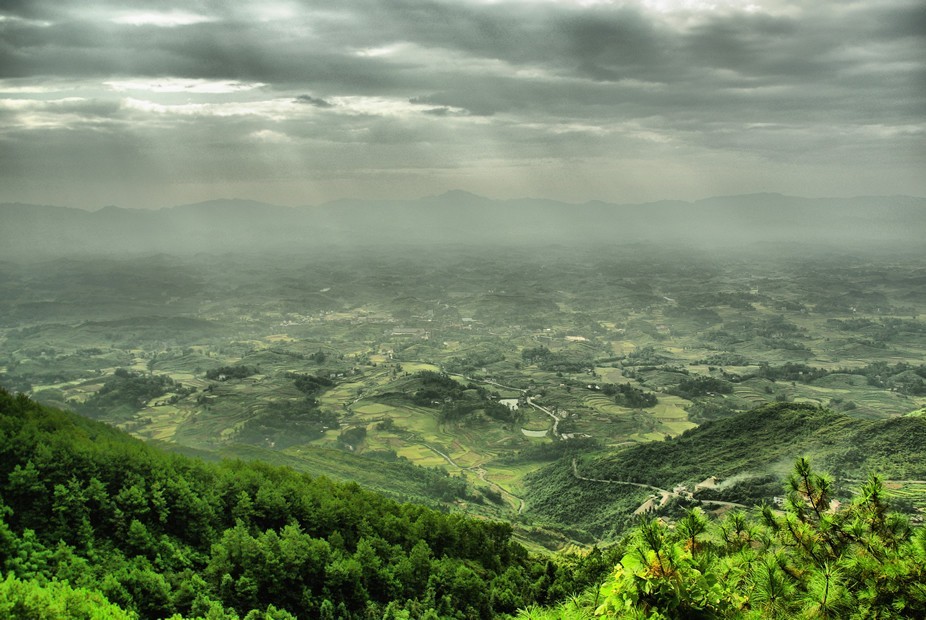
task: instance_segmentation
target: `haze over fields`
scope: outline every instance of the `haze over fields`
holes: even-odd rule
[[[4,2],[0,13],[0,201],[95,208],[111,204],[131,208],[193,203],[219,198],[238,198],[294,206],[344,199],[414,199],[460,189],[499,200],[531,196],[577,203],[595,200],[630,203],[762,192],[804,196],[926,195],[924,40],[926,9],[918,0],[813,1],[747,0],[696,1],[438,0],[224,3],[173,0],[160,3],[32,0]]]
[[[321,248],[348,250],[394,246],[435,250],[443,246],[479,248],[488,246],[517,247],[535,246],[646,245],[734,250],[759,244],[770,256],[789,251],[793,243],[856,253],[878,249],[917,251],[923,249],[926,226],[926,199],[901,196],[809,199],[770,194],[717,197],[694,202],[668,201],[635,205],[618,205],[600,202],[573,204],[538,199],[493,200],[459,190],[416,200],[342,200],[315,207],[289,208],[251,201],[217,200],[156,210],[137,210],[109,207],[92,212],[77,209],[17,204],[0,204],[0,259],[24,260],[74,254],[99,255],[168,253],[192,256],[204,252],[306,252]]]

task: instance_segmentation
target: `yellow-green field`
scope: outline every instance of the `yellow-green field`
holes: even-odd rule
[[[522,454],[554,446],[553,418],[531,406],[522,407],[523,418],[511,421],[489,406],[494,399],[530,397],[535,404],[559,413],[558,432],[591,437],[591,449],[599,455],[624,445],[677,435],[704,421],[772,402],[812,402],[858,418],[891,417],[926,407],[915,376],[926,359],[926,297],[921,292],[922,256],[881,258],[845,257],[711,256],[689,249],[543,248],[487,252],[444,248],[423,254],[349,256],[337,253],[290,260],[227,256],[191,260],[189,270],[154,268],[132,282],[160,282],[154,290],[100,291],[117,259],[25,268],[19,281],[43,284],[0,299],[0,378],[5,386],[116,424],[136,435],[224,453],[275,455],[321,472],[384,483],[372,458],[404,457],[419,465],[443,468],[476,486],[505,489],[504,505],[477,508],[510,517],[520,506],[525,477],[550,461],[518,461]],[[420,371],[445,372],[462,386],[458,398],[480,403],[455,422],[440,422],[449,402],[415,395]],[[172,380],[183,386],[125,395],[125,399],[91,410],[119,369]],[[605,384],[627,384],[658,397],[650,408],[625,408],[599,390]],[[762,372],[796,362],[832,373],[812,381],[771,379]],[[684,380],[699,376],[726,381],[733,393],[675,396]],[[324,422],[281,448],[270,450],[286,434],[268,422],[276,413],[295,427],[317,414]],[[247,377],[214,381],[206,373],[228,366],[248,367]],[[320,379],[322,388],[299,391],[296,377]],[[915,495],[922,490],[916,485],[895,490]],[[907,364],[884,373],[877,365]],[[526,437],[521,430],[544,432],[544,437]]]

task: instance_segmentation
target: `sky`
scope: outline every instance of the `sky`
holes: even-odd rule
[[[259,1],[3,0],[0,4],[0,201],[96,208],[107,205],[149,208],[220,198],[243,198],[287,205],[317,204],[343,198],[409,199],[460,189],[495,198],[538,197],[575,202],[595,200],[623,203],[772,191],[801,196],[926,195],[926,4],[919,0],[714,0],[600,0],[263,0]]]

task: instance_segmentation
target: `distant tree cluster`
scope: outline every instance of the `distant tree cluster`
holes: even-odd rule
[[[700,424],[710,421],[729,417],[737,413],[738,409],[727,400],[722,398],[705,398],[701,397],[694,400],[691,406],[686,409],[690,421]]]
[[[651,392],[647,392],[628,383],[622,384],[605,384],[601,386],[601,392],[607,395],[614,397],[616,404],[626,407],[633,408],[647,408],[655,406],[658,402],[657,396]]]
[[[82,413],[95,417],[104,413],[129,414],[146,406],[148,402],[173,391],[178,397],[193,393],[194,388],[188,388],[165,375],[158,375],[119,368],[106,380],[101,388],[89,398],[77,406]]]
[[[224,366],[217,368],[211,369],[206,372],[206,378],[212,380],[226,381],[232,379],[242,379],[258,373],[258,368],[244,365],[235,365],[233,366]]]
[[[421,387],[413,393],[412,400],[415,404],[423,406],[430,406],[447,401],[454,401],[462,399],[466,387],[446,374],[432,371],[420,371],[414,376],[421,382]]]
[[[671,393],[687,399],[718,394],[729,394],[733,392],[733,386],[727,381],[713,377],[705,376],[694,376],[685,379],[669,391]]]
[[[802,363],[789,362],[780,366],[774,367],[766,363],[760,363],[758,372],[754,375],[774,381],[792,381],[808,383],[828,375],[831,372],[824,369],[812,367]]]
[[[419,387],[411,394],[411,401],[420,406],[439,408],[439,421],[444,422],[475,422],[481,419],[493,419],[506,423],[519,422],[523,416],[523,412],[511,409],[499,402],[497,394],[489,393],[484,387],[474,384],[464,385],[444,373],[431,371],[420,371],[414,375],[414,379],[419,383]]]
[[[505,423],[520,423],[523,419],[523,412],[517,409],[512,409],[496,401],[483,399],[465,399],[445,403],[441,406],[439,418],[443,422],[455,422],[466,420],[471,422],[475,421],[474,417],[478,414]]]
[[[234,437],[236,442],[281,449],[305,443],[321,437],[326,430],[338,428],[338,417],[334,412],[320,410],[313,399],[305,399],[300,401],[276,401],[263,406],[239,426]]]
[[[293,379],[295,387],[309,397],[313,396],[319,392],[334,385],[334,382],[327,378],[318,376],[290,373],[288,376]]]
[[[521,357],[526,363],[535,365],[544,370],[555,372],[584,372],[594,365],[593,361],[589,358],[576,356],[567,352],[555,352],[542,345],[534,348],[526,348],[522,350]]]
[[[745,366],[750,364],[751,362],[748,358],[740,354],[729,352],[722,352],[713,354],[703,359],[699,360],[693,363],[714,366]]]
[[[345,429],[338,435],[338,442],[348,447],[353,448],[357,446],[364,441],[367,435],[366,427],[360,426]]]
[[[827,325],[841,331],[848,332],[865,336],[876,342],[894,342],[919,337],[926,333],[926,326],[922,321],[896,318],[892,317],[884,317],[876,320],[864,318],[838,319],[832,318],[827,320]],[[911,308],[910,313],[916,315],[916,310]]]
[[[671,361],[668,357],[659,353],[651,346],[646,346],[633,351],[624,357],[623,362],[623,366],[649,366],[656,367]]]
[[[465,373],[480,369],[505,360],[504,354],[500,351],[481,351],[467,354],[463,356],[450,358],[443,364],[448,372],[457,373]]]
[[[509,463],[556,461],[568,455],[587,453],[592,453],[601,448],[600,442],[593,437],[577,437],[570,439],[558,441],[533,444],[519,451],[513,456],[499,457],[498,461]]]
[[[903,362],[892,365],[882,362],[874,362],[859,370],[855,370],[852,372],[865,376],[869,385],[878,387],[894,389],[902,393],[910,395],[926,395],[926,364],[915,366]]]

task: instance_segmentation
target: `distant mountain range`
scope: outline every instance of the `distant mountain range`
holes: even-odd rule
[[[458,190],[437,196],[408,201],[342,200],[312,207],[286,207],[245,200],[217,200],[156,210],[128,209],[110,206],[93,212],[72,208],[23,204],[0,204],[0,256],[5,258],[82,253],[177,253],[290,250],[335,246],[482,244],[547,244],[659,242],[728,247],[767,242],[781,243],[926,245],[926,198],[906,197],[802,198],[773,194],[757,194],[711,198],[694,202],[670,201],[624,205],[596,202],[573,204],[539,199],[493,200]]]

